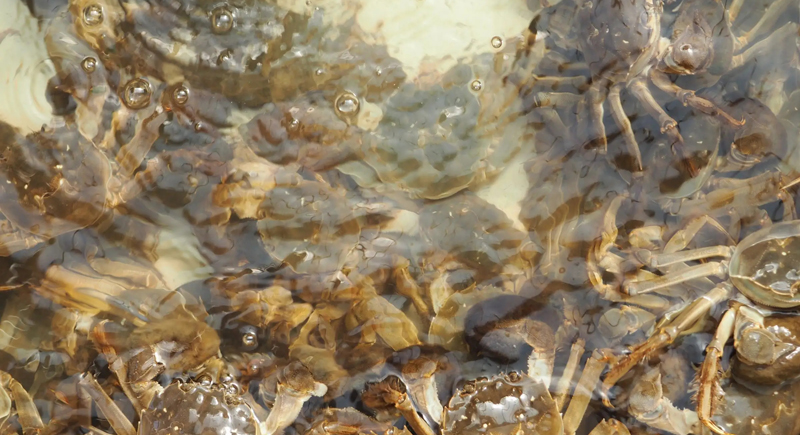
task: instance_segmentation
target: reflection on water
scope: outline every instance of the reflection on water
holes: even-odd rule
[[[137,0],[2,0],[0,91],[0,258],[4,272],[0,329],[0,419],[4,433],[412,433],[416,435],[485,433],[582,434],[796,433],[800,429],[797,307],[800,303],[796,247],[800,122],[800,11],[793,1],[683,0],[481,2],[232,0],[227,2]]]

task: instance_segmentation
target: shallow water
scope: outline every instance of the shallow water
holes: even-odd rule
[[[588,433],[604,419],[617,419],[618,433],[707,433],[697,415],[708,402],[714,423],[733,433],[797,433],[800,427],[798,398],[797,273],[796,181],[800,176],[799,20],[797,2],[684,0],[653,6],[650,1],[483,2],[475,0],[327,1],[2,0],[0,88],[0,252],[4,273],[0,327],[0,418],[5,434],[44,424],[46,433],[125,432],[98,400],[101,388],[140,433],[256,433],[249,414],[262,422],[261,433],[363,432],[472,433]],[[732,335],[722,337],[720,384],[733,405],[691,393],[697,368],[715,362],[707,348],[729,306],[738,317]],[[713,302],[682,325],[675,340],[645,355],[637,345],[681,322],[680,310],[697,300]],[[173,385],[151,404],[143,390]],[[391,404],[406,393],[413,410]],[[691,280],[670,278],[713,268]],[[736,406],[758,407],[749,419]],[[28,391],[37,411],[26,405],[22,390]],[[699,382],[715,392],[711,377]]]

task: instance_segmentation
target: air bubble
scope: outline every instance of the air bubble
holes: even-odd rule
[[[473,80],[470,85],[470,87],[473,91],[477,92],[481,90],[483,86],[482,82],[479,80]]]
[[[104,17],[103,10],[101,6],[97,4],[91,4],[83,9],[83,21],[85,25],[90,26],[95,26],[100,25],[103,21]]]
[[[226,7],[222,6],[213,10],[211,14],[211,21],[212,31],[217,34],[221,34],[228,33],[233,28],[234,20],[233,13]]]
[[[501,37],[497,36],[496,36],[491,39],[491,44],[493,48],[497,49],[501,48],[503,44],[503,40]]]
[[[335,104],[335,108],[337,112],[340,116],[349,117],[353,116],[357,114],[359,110],[359,102],[357,97],[352,93],[347,92],[341,95],[336,99]]]
[[[97,62],[95,58],[91,57],[87,57],[81,62],[81,66],[84,71],[88,73],[92,73],[96,70]]]
[[[129,81],[125,86],[122,97],[126,106],[132,109],[141,109],[148,106],[150,103],[152,92],[149,82],[141,78],[137,78]]]
[[[175,103],[179,105],[184,105],[188,101],[189,97],[189,89],[184,86],[180,84],[173,92],[172,97]]]
[[[247,347],[251,348],[257,346],[258,342],[256,334],[252,332],[246,332],[242,337],[242,344]]]

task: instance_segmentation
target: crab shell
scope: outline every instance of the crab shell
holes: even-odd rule
[[[239,434],[256,434],[258,429],[258,423],[252,408],[242,400],[229,392],[221,386],[208,386],[197,383],[173,383],[164,389],[162,393],[154,397],[150,407],[143,412],[138,431],[139,435],[154,435],[183,433],[222,434],[234,435]]]
[[[480,433],[509,435],[514,434],[554,435],[563,433],[562,419],[557,406],[546,386],[523,374],[511,372],[505,375],[496,375],[490,378],[483,377],[466,383],[451,399],[444,411],[442,426],[442,435],[456,435]]]
[[[794,220],[778,223],[760,230],[744,238],[737,246],[731,258],[729,268],[731,281],[745,296],[763,306],[785,309],[795,308],[800,305],[800,296],[797,291],[800,279],[797,275],[795,253],[800,242],[800,222]]]

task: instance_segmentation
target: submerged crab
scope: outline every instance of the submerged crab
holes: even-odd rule
[[[666,48],[660,44],[662,10],[662,0],[643,0],[625,1],[601,0],[583,2],[577,14],[577,31],[579,48],[593,77],[592,85],[586,93],[585,99],[589,114],[591,141],[599,142],[601,152],[606,152],[607,140],[603,119],[603,103],[608,100],[614,120],[624,138],[628,153],[635,158],[634,172],[642,173],[643,167],[641,153],[629,119],[625,114],[620,96],[623,89],[629,89],[642,105],[645,111],[658,120],[662,132],[670,135],[676,146],[683,147],[683,140],[677,129],[677,123],[656,101],[648,88],[648,81],[683,103],[697,110],[720,118],[730,125],[739,126],[744,123],[733,118],[710,101],[695,95],[693,91],[680,88],[671,81],[668,74],[692,74],[704,71],[709,65],[713,55],[711,27],[699,13],[691,18]],[[535,97],[537,106],[549,106],[568,101],[578,102],[581,98],[575,95],[541,93]]]
[[[217,382],[176,382],[164,388],[153,381],[148,381],[149,402],[143,402],[136,408],[141,418],[136,430],[90,374],[81,379],[81,386],[92,398],[118,434],[131,435],[157,434],[178,432],[201,433],[221,433],[271,435],[280,433],[296,419],[304,403],[312,396],[322,396],[326,389],[324,385],[315,381],[306,367],[296,362],[285,366],[278,375],[277,396],[268,417],[261,422],[254,411],[255,404],[242,394],[241,387],[234,381],[224,380]]]
[[[441,433],[445,435],[468,434],[479,432],[497,433],[556,434],[574,434],[582,420],[595,386],[605,365],[605,356],[600,352],[596,352],[589,359],[572,396],[569,406],[561,416],[565,397],[556,392],[556,399],[551,395],[548,385],[539,380],[514,371],[489,377],[483,377],[465,382],[455,393],[443,409],[441,419]],[[396,408],[409,423],[416,433],[431,435],[435,433],[419,415],[404,383],[398,377],[390,376],[381,381],[368,384],[362,397],[365,405],[375,409],[387,409]],[[568,393],[571,381],[583,350],[582,343],[576,343],[570,358],[569,369],[563,374],[567,382],[559,382],[558,391],[563,387],[564,393]],[[592,433],[599,434],[614,427],[626,434],[624,427],[619,422],[611,421],[600,424]]]
[[[646,341],[634,347],[631,352],[612,366],[604,381],[605,392],[633,367],[656,350],[667,346],[704,316],[715,306],[734,297],[738,291],[750,301],[761,306],[782,309],[796,308],[800,303],[796,293],[800,286],[791,258],[795,244],[800,236],[798,221],[788,221],[775,224],[745,237],[734,249],[728,246],[711,246],[665,254],[660,254],[642,250],[638,253],[651,267],[662,268],[681,262],[722,256],[726,260],[690,266],[653,278],[624,283],[627,294],[641,294],[698,278],[715,277],[726,279],[704,295],[659,324],[655,333]],[[716,433],[726,433],[711,420],[722,392],[719,388],[719,363],[725,344],[733,335],[739,360],[754,365],[772,365],[791,353],[797,346],[793,343],[788,343],[765,327],[764,319],[758,310],[741,303],[736,303],[721,317],[713,339],[707,349],[707,355],[699,374],[698,402],[697,409],[700,420]]]

